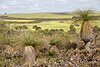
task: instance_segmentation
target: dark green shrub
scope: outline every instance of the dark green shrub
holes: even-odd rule
[[[37,30],[41,30],[41,27],[38,27],[36,24],[35,26],[34,24],[33,29]]]
[[[70,25],[70,31],[74,31],[75,33],[76,29],[73,25],[72,25]]]
[[[64,32],[64,30],[63,29],[59,29],[60,32]]]
[[[36,30],[41,30],[41,27],[37,27]]]
[[[55,51],[47,51],[46,54],[46,56],[54,57],[56,55]]]
[[[34,25],[33,28],[34,29],[38,27],[37,25]]]
[[[54,32],[58,32],[58,29],[52,29],[49,31]]]
[[[25,25],[23,25],[23,29],[27,29],[29,28]]]

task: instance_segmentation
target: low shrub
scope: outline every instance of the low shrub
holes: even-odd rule
[[[54,51],[47,51],[46,54],[46,56],[51,57],[55,57],[56,56],[56,52]]]
[[[53,46],[54,45],[58,45],[60,42],[60,40],[56,38],[53,38],[51,39],[49,44]]]

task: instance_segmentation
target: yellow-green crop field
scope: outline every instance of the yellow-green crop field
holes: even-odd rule
[[[35,20],[6,20],[4,21],[16,22],[33,22]]]
[[[42,28],[43,29],[64,29],[65,31],[69,29],[70,24],[68,23],[61,23],[58,21],[47,21],[49,22],[44,21],[46,22],[35,23],[23,24],[24,23],[20,24],[11,24],[11,27],[17,26],[21,26],[24,25],[28,26],[29,29],[32,29],[33,26],[36,25]]]
[[[33,30],[33,26],[36,25],[42,28],[43,29],[63,29],[64,31],[68,31],[70,26],[73,22],[74,21],[64,21],[62,24],[61,21],[43,21],[45,22],[35,23],[23,23],[17,24],[19,23],[11,24],[11,28],[18,26],[22,26],[25,25],[31,30]],[[91,23],[93,27],[94,26],[100,26],[100,21],[95,21]],[[80,30],[80,26],[76,26],[78,32]],[[81,25],[80,23],[79,25]]]

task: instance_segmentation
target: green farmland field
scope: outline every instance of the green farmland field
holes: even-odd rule
[[[4,16],[8,16],[11,17],[24,18],[72,18],[72,15],[68,13],[19,13],[17,14],[8,14]]]

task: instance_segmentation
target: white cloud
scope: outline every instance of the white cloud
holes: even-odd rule
[[[19,5],[22,4],[17,0],[12,0],[11,3],[12,5],[16,5],[14,4]]]
[[[18,2],[16,0],[12,0],[13,4],[14,3]]]
[[[3,9],[8,9],[9,7],[5,5],[0,5],[0,8]]]

